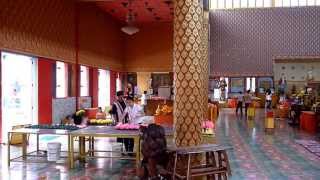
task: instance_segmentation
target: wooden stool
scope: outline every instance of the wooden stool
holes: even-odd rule
[[[185,179],[189,180],[193,177],[207,177],[207,179],[215,179],[216,175],[220,179],[226,179],[228,178],[227,174],[231,176],[231,171],[227,154],[226,150],[231,148],[213,144],[209,144],[205,145],[202,145],[190,147],[170,149],[174,151],[174,165],[172,175],[172,179]],[[180,170],[178,173],[177,164],[179,157],[187,157],[187,164],[186,169],[178,169]],[[192,164],[191,161],[192,157],[200,156],[205,155],[206,159],[204,163],[202,162]]]

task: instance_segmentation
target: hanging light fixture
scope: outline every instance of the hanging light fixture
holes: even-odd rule
[[[121,31],[129,35],[132,35],[137,33],[138,31],[139,33],[139,27],[138,29],[135,25],[134,27],[134,22],[137,15],[138,14],[134,14],[131,6],[133,1],[134,0],[129,0],[129,4],[128,6],[129,8],[128,13],[126,19],[127,25],[121,28]]]

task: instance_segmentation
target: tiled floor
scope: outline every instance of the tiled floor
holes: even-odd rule
[[[276,120],[276,127],[274,132],[265,133],[264,128],[264,110],[258,110],[254,120],[248,120],[244,117],[238,117],[234,115],[234,110],[230,109],[223,109],[217,122],[216,131],[216,139],[218,143],[229,145],[234,149],[228,152],[232,170],[232,175],[231,179],[258,179],[256,180],[267,179],[275,180],[282,179],[299,179],[303,180],[312,179],[320,179],[320,158],[312,154],[293,141],[297,139],[308,139],[319,140],[316,135],[310,135],[288,126],[285,120]],[[9,169],[6,165],[6,146],[2,146],[1,165],[1,179],[10,179],[14,180],[25,179],[51,179],[55,180],[64,179],[116,179],[134,179],[134,162],[122,160],[114,160],[112,161],[107,159],[91,160],[84,166],[77,164],[76,169],[72,170],[68,170],[64,164],[33,164],[13,163]],[[42,142],[55,141],[67,142],[60,138],[53,138],[43,137]],[[16,149],[15,154],[21,152]],[[46,143],[43,143],[43,149]]]

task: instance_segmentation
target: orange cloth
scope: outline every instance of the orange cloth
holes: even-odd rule
[[[161,125],[173,126],[173,115],[171,114],[169,115],[156,115],[154,116],[154,120],[156,124]]]

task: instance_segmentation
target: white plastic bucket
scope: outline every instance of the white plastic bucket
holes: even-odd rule
[[[50,161],[56,161],[60,159],[61,147],[61,143],[55,142],[50,142],[52,143],[48,143],[47,146],[47,160]]]
[[[112,151],[111,154],[112,157],[117,157],[121,156],[121,154],[123,150],[123,143],[119,143],[115,142],[114,143],[110,143],[109,151]]]

